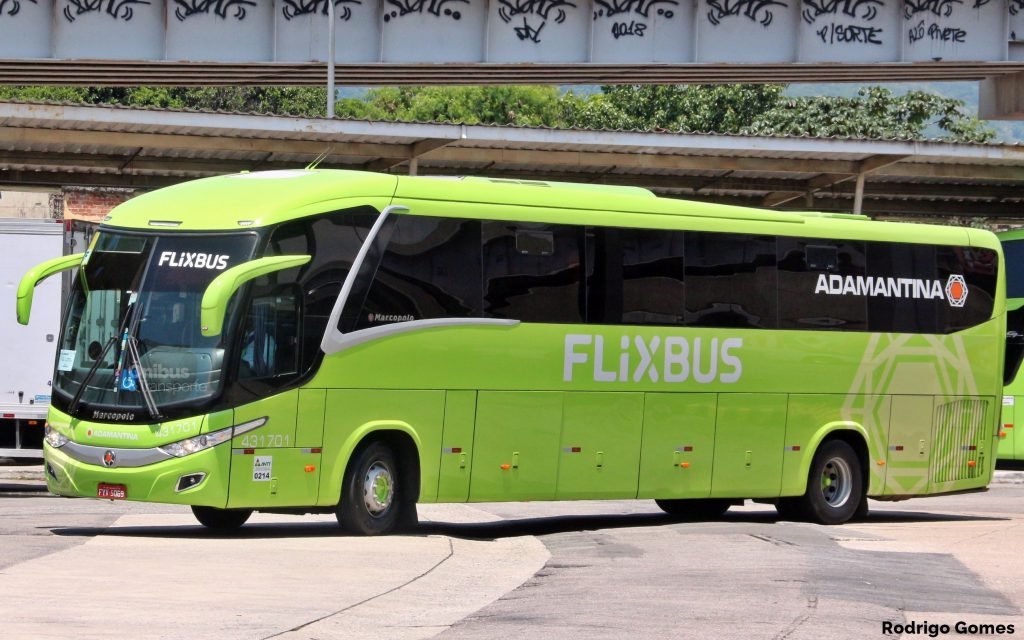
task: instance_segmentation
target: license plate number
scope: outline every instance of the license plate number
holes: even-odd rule
[[[97,491],[97,497],[114,500],[125,500],[127,492],[125,485],[99,483]]]

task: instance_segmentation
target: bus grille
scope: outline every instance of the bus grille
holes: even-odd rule
[[[938,406],[936,412],[935,436],[931,468],[932,468],[932,483],[943,483],[975,478],[982,474],[979,445],[983,443],[987,432],[986,413],[988,402],[983,399],[959,399]]]

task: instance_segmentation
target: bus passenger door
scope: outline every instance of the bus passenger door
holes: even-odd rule
[[[895,495],[909,495],[928,493],[930,455],[932,434],[933,412],[933,395],[892,395],[886,470],[885,493]]]
[[[559,392],[526,392],[480,391],[478,395],[470,494],[470,501],[531,500],[549,500],[555,498],[559,439],[561,430],[563,394]]]
[[[1016,396],[1012,395],[1004,395],[1002,401],[1002,408],[1001,419],[999,425],[999,434],[998,457],[1002,460],[1013,460],[1018,459],[1015,450],[1015,433],[1017,430],[1015,424],[1015,406]]]
[[[666,499],[705,498],[710,495],[715,441],[715,423],[717,407],[717,393],[647,393],[645,397],[638,497]]]
[[[558,466],[557,499],[591,499],[634,498],[636,494],[644,404],[643,393],[575,392],[564,394],[561,443]]]
[[[712,496],[741,498],[774,497],[780,495],[784,452],[785,432],[787,417],[787,396],[783,394],[719,393],[715,438],[714,466],[712,480]]]

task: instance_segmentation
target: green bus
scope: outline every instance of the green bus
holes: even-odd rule
[[[836,525],[867,512],[867,497],[884,500],[984,489],[993,476],[1007,324],[1000,244],[994,235],[981,230],[872,222],[859,215],[785,213],[659,198],[644,189],[476,178],[431,178],[315,169],[245,173],[193,181],[141,195],[113,209],[87,252],[41,264],[24,276],[18,291],[18,320],[28,323],[34,285],[51,274],[77,267],[76,284],[64,311],[44,453],[48,488],[57,495],[188,504],[202,525],[225,529],[241,526],[253,511],[335,514],[345,530],[382,535],[414,524],[417,503],[595,499],[651,499],[675,517],[717,515],[748,498],[776,504],[782,515]]]
[[[1019,360],[1008,354],[1006,377],[1007,383],[1004,392],[1002,411],[1002,421],[998,451],[998,460],[1011,464],[1024,462],[1024,436],[1016,426],[1016,408],[1019,403],[1024,403],[1024,376],[1019,373]],[[1006,268],[1006,300],[1008,315],[1008,329],[1024,336],[1024,229],[998,233],[1004,252]]]

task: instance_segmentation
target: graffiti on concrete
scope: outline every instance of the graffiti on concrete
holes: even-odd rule
[[[772,7],[789,8],[787,3],[774,0],[708,0],[709,10],[707,14],[709,20],[712,25],[717,26],[721,24],[722,20],[733,17],[742,16],[759,23],[766,27],[770,26],[774,18]]]
[[[284,5],[282,13],[287,21],[299,16],[319,13],[327,17],[329,5],[327,0],[284,0]],[[351,5],[362,5],[361,0],[334,0],[336,18],[343,21],[349,21],[353,14]]]
[[[62,13],[68,22],[74,22],[77,16],[92,13],[104,13],[113,18],[119,20],[130,21],[134,14],[134,5],[150,5],[150,0],[67,0]]]
[[[522,16],[523,25],[514,27],[515,34],[522,41],[540,43],[540,33],[549,20],[553,19],[557,23],[563,23],[567,16],[566,9],[571,8],[575,9],[577,5],[566,0],[498,0],[499,4],[498,15],[506,23],[511,23],[513,19]]]
[[[878,7],[883,6],[883,2],[879,0],[804,0],[804,9],[802,13],[803,19],[806,23],[811,24],[818,18],[824,16],[837,16],[841,14],[850,19],[856,19],[868,21],[872,21],[877,17]]]
[[[822,43],[828,45],[883,45],[883,28],[872,24],[879,14],[879,9],[884,3],[880,0],[804,0],[804,8],[801,15],[804,22],[815,27],[815,33]]]
[[[392,5],[393,9],[385,8],[384,20],[385,22],[411,14],[432,15],[438,18],[447,17],[456,20],[461,19],[462,15],[458,9],[444,6],[451,3],[460,3],[455,6],[468,5],[470,0],[386,0],[388,5]]]
[[[614,21],[611,26],[611,33],[616,40],[625,36],[643,37],[650,26],[648,21],[654,17],[661,17],[665,19],[672,19],[679,4],[676,0],[595,0],[594,20],[624,16],[632,18],[628,21]]]
[[[175,7],[175,16],[179,21],[183,21],[192,16],[212,13],[222,19],[227,19],[229,11],[233,13],[231,17],[241,21],[246,18],[246,8],[256,6],[256,2],[252,0],[174,0]]]
[[[0,18],[4,15],[13,16],[17,15],[20,12],[21,6],[20,0],[0,0]],[[36,5],[36,0],[26,0]]]

